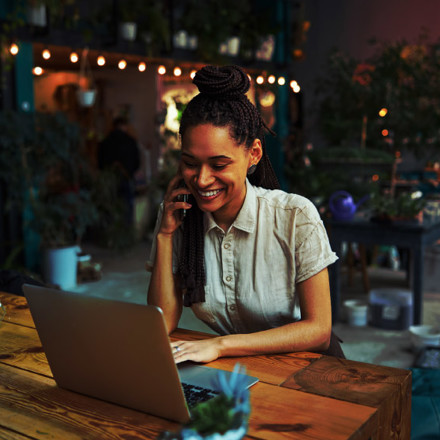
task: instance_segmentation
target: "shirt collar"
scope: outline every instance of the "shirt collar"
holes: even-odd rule
[[[256,219],[257,199],[255,191],[253,187],[246,178],[246,196],[243,204],[239,212],[237,217],[233,223],[231,227],[250,233],[254,232],[256,223]],[[205,231],[206,233],[213,229],[218,227],[211,213],[205,213],[204,219]]]

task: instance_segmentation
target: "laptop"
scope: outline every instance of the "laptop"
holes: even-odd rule
[[[158,307],[105,299],[38,286],[23,284],[23,291],[54,378],[59,387],[80,393],[181,423],[189,421],[191,404],[185,394],[184,389],[192,388],[204,396],[202,400],[215,396],[220,391],[213,386],[218,370],[189,362],[176,365],[174,359],[162,312]],[[259,380],[255,377],[244,375],[248,388]]]

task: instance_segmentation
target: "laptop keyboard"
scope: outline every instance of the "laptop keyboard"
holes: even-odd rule
[[[210,389],[186,383],[182,383],[183,388],[186,401],[189,408],[193,407],[198,403],[206,401],[218,395],[220,393],[216,391],[211,389]]]

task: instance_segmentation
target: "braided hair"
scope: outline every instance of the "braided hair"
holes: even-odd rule
[[[263,147],[263,155],[254,173],[247,177],[251,184],[269,189],[278,189],[280,186],[266,151],[264,139],[265,130],[274,134],[266,125],[257,109],[247,98],[246,94],[251,84],[246,73],[239,66],[205,66],[196,73],[193,82],[198,88],[200,93],[193,98],[188,104],[182,115],[179,133],[183,137],[188,128],[204,124],[211,124],[217,127],[228,127],[230,136],[239,144],[249,149],[256,138],[260,139]],[[184,297],[184,306],[190,306],[195,303],[205,301],[204,286],[206,282],[206,276],[204,262],[204,232],[203,213],[191,195],[189,201],[193,207],[188,211],[183,224],[183,238],[178,271],[181,281],[181,288],[186,289]]]

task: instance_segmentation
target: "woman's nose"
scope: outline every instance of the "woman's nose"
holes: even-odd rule
[[[197,182],[198,186],[204,188],[204,187],[208,187],[215,179],[208,167],[202,166],[199,171],[197,178]]]

